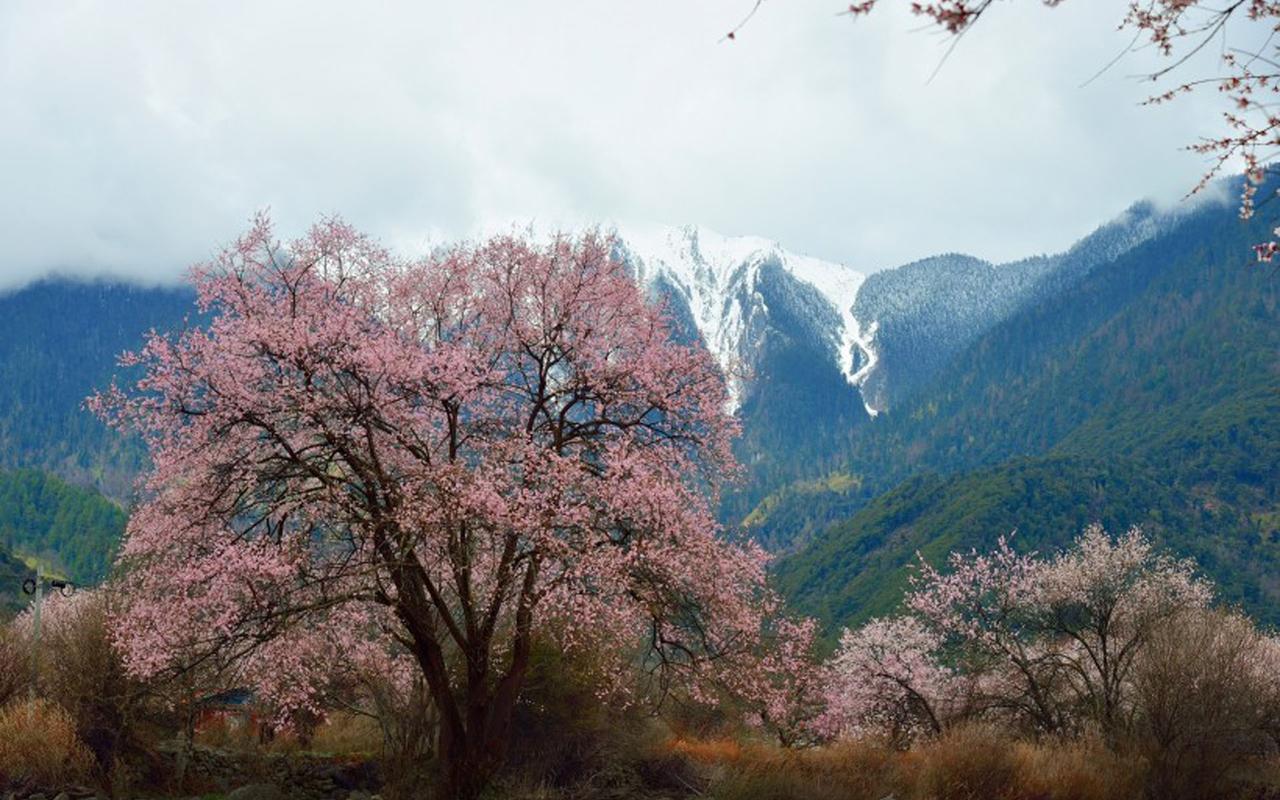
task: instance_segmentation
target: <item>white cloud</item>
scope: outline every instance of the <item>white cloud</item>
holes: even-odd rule
[[[1136,106],[1151,88],[1124,77],[1152,63],[1133,57],[1085,88],[1079,86],[1129,41],[1113,29],[1124,8],[1076,0],[1051,11],[1036,3],[1001,4],[959,44],[934,80],[928,80],[947,43],[903,11],[889,6],[858,22],[832,14],[840,3],[769,1],[735,43],[717,43],[752,0],[477,2],[191,4],[153,3],[6,3],[0,13],[0,284],[11,286],[52,270],[168,279],[237,233],[256,209],[269,205],[284,230],[295,231],[320,214],[337,212],[396,246],[410,249],[524,218],[568,226],[603,220],[705,224],[721,231],[778,238],[788,247],[870,270],[950,249],[1001,260],[1061,248],[1140,197],[1175,195],[1193,184],[1204,164],[1178,148],[1217,125],[1213,95],[1154,109]]]

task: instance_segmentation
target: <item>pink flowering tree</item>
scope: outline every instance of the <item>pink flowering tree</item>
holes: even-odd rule
[[[1160,554],[1137,526],[1114,539],[1099,524],[1089,526],[1070,548],[1039,569],[1032,601],[1042,621],[1043,636],[1052,643],[1067,682],[1088,718],[1097,721],[1105,732],[1112,734],[1130,709],[1133,666],[1141,650],[1156,628],[1181,611],[1205,609],[1213,597],[1210,585],[1196,577],[1195,563]]]
[[[294,669],[306,677],[309,636],[326,636],[344,652],[376,647],[407,652],[438,710],[441,778],[447,796],[476,796],[501,763],[535,634],[545,630],[565,647],[595,646],[663,675],[694,679],[726,678],[752,668],[761,641],[763,615],[775,605],[764,586],[765,559],[759,549],[724,539],[711,512],[718,485],[734,471],[724,381],[704,349],[673,342],[663,312],[649,305],[599,236],[561,237],[542,247],[509,237],[443,250],[416,261],[397,258],[339,221],[327,221],[285,248],[275,242],[268,221],[260,218],[246,235],[193,273],[200,308],[212,321],[175,337],[152,335],[142,350],[124,359],[146,373],[132,390],[114,388],[91,399],[91,406],[116,426],[142,434],[154,462],[120,551],[130,605],[115,621],[128,666],[140,676],[155,673],[192,648],[242,655],[283,688]],[[311,703],[304,688],[290,702]]]
[[[817,624],[815,620],[778,617],[769,626],[761,643],[759,663],[734,678],[727,686],[738,697],[745,698],[749,709],[748,721],[757,724],[774,735],[782,747],[790,747],[811,744],[823,736],[818,722],[826,707],[827,671],[822,668],[816,655]]]
[[[946,573],[923,564],[906,605],[934,637],[939,657],[971,677],[971,711],[1007,709],[1027,718],[1039,730],[1058,731],[1088,719],[1113,735],[1132,709],[1132,673],[1136,659],[1154,630],[1181,611],[1207,608],[1212,596],[1210,584],[1196,577],[1194,563],[1160,554],[1137,527],[1114,539],[1099,525],[1090,525],[1064,552],[1050,559],[1016,553],[1003,537],[991,554],[951,554]]]
[[[919,573],[912,578],[913,588],[906,598],[906,606],[936,638],[947,662],[980,679],[977,686],[985,695],[979,703],[1023,715],[1039,730],[1056,731],[1064,725],[1063,712],[1056,700],[1056,686],[1060,678],[1060,666],[1043,636],[1043,622],[1037,602],[1039,577],[1044,565],[1034,554],[1018,554],[1003,536],[992,553],[951,553],[945,573],[921,560]]]
[[[820,719],[819,728],[827,737],[846,738],[872,735],[886,737],[898,746],[905,746],[921,734],[934,735],[942,733],[948,720],[947,714],[957,697],[960,680],[953,670],[938,661],[942,642],[939,634],[912,615],[895,618],[872,620],[857,630],[844,630],[837,651],[828,665],[825,687],[826,707]]]
[[[332,708],[375,719],[390,742],[404,737],[396,736],[402,717],[418,718],[409,706],[415,695],[415,680],[419,673],[408,652],[385,638],[392,621],[384,608],[352,603],[334,607],[321,624],[306,628],[293,627],[266,641],[235,662],[236,672],[257,688],[274,713],[271,725],[291,729],[303,737],[308,736],[314,724],[324,719]]]

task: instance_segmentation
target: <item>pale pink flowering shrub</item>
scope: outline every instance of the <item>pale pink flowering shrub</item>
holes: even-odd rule
[[[128,762],[141,750],[140,728],[156,719],[153,699],[159,689],[128,674],[110,636],[109,623],[113,597],[108,589],[81,590],[68,597],[57,593],[46,596],[41,607],[41,635],[38,650],[33,639],[33,609],[27,608],[9,626],[25,655],[37,651],[39,672],[36,688],[39,697],[56,705],[70,716],[78,736],[92,753],[100,777],[119,785],[128,776]]]
[[[1063,726],[1062,712],[1054,698],[1055,683],[1060,679],[1055,652],[1046,644],[1038,600],[1040,576],[1045,564],[1033,554],[1019,554],[1002,535],[992,553],[951,553],[945,573],[921,560],[919,573],[912,578],[912,590],[905,599],[908,610],[936,636],[945,659],[973,678],[979,694],[972,700],[976,705],[1015,714],[1028,720],[1033,727],[1051,732]]]
[[[826,685],[826,705],[819,727],[826,736],[833,738],[858,738],[866,736],[884,736],[900,747],[908,744],[921,734],[934,735],[941,733],[959,686],[959,679],[951,669],[939,663],[940,637],[914,617],[873,620],[857,630],[844,630],[836,653],[829,664]]]
[[[14,630],[12,625],[0,626],[0,707],[27,689],[31,678],[30,669],[30,658],[25,646],[25,640]]]
[[[1087,708],[1086,716],[1110,732],[1129,711],[1131,675],[1138,653],[1159,624],[1181,611],[1206,608],[1213,597],[1210,585],[1196,576],[1193,561],[1177,560],[1156,551],[1139,528],[1131,528],[1125,535],[1112,539],[1100,525],[1090,525],[1070,549],[1047,563],[1040,571],[1034,603],[1044,616],[1045,635],[1061,640],[1055,656],[1063,663],[1063,678],[1077,702]]]
[[[817,624],[815,620],[780,617],[774,620],[762,645],[762,653],[758,666],[744,672],[730,683],[730,688],[738,697],[746,698],[751,710],[749,721],[770,731],[784,747],[811,744],[824,736],[819,719],[824,712],[827,677],[815,654]]]

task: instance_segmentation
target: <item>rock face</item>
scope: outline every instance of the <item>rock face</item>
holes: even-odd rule
[[[773,328],[789,336],[802,337],[855,386],[859,368],[875,358],[863,348],[867,337],[853,313],[854,301],[866,276],[851,267],[800,255],[783,249],[778,243],[756,237],[726,237],[705,228],[688,226],[676,228],[614,230],[619,242],[617,253],[649,293],[665,301],[685,335],[702,340],[729,377],[735,407],[740,405],[753,380],[767,333]],[[779,302],[785,302],[799,313],[781,312]]]
[[[284,792],[273,784],[257,783],[242,786],[229,792],[226,796],[226,800],[285,800]]]
[[[769,391],[768,370],[761,369],[771,334],[799,341],[834,367],[857,392],[852,393],[871,417],[914,394],[977,337],[1027,304],[1062,287],[1176,224],[1192,207],[1163,211],[1146,202],[1138,203],[1061,254],[1031,257],[1007,264],[994,264],[965,254],[943,254],[868,275],[850,266],[798,254],[773,241],[752,236],[727,237],[700,226],[658,228],[614,227],[618,254],[649,293],[666,301],[674,319],[690,339],[701,339],[728,375],[736,409],[754,392]]]
[[[185,770],[187,785],[212,787],[227,794],[227,800],[347,800],[354,793],[365,800],[373,800],[382,786],[382,778],[375,762],[343,760],[315,754],[248,753],[207,747],[196,747],[190,754]],[[175,768],[181,749],[175,743],[161,749],[162,755],[173,762]]]

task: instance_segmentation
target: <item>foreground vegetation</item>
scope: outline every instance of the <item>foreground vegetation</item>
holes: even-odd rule
[[[774,678],[790,702],[764,709],[728,691],[712,702],[691,692],[603,669],[609,655],[566,650],[540,636],[530,656],[530,671],[513,713],[512,739],[484,795],[495,798],[633,798],[684,797],[808,799],[1092,798],[1254,798],[1280,795],[1280,646],[1245,616],[1212,603],[1212,588],[1190,564],[1159,554],[1137,530],[1116,538],[1092,527],[1069,550],[1053,556],[1021,555],[1003,545],[990,553],[954,553],[943,570],[922,565],[901,613],[846,632],[836,653],[825,662],[788,660],[793,670]],[[311,714],[300,714],[276,697],[237,691],[253,673],[235,659],[193,662],[166,674],[140,677],[129,670],[112,632],[121,599],[108,588],[49,600],[36,660],[29,612],[0,630],[0,787],[23,796],[69,790],[121,797],[186,797],[244,789],[271,797],[439,797],[439,715],[418,681],[406,683],[384,662],[343,662],[312,697]],[[228,712],[227,696],[247,698]]]

